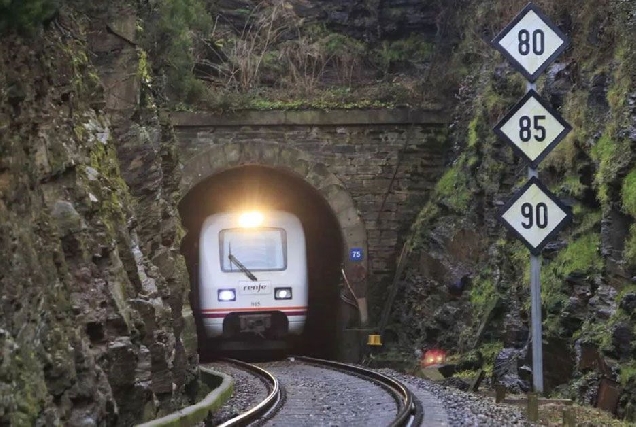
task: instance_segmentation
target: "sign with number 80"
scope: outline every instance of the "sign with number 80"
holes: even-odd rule
[[[524,8],[508,26],[498,34],[493,41],[494,47],[504,54],[511,62],[514,67],[523,74],[529,81],[534,82],[556,56],[564,51],[568,43],[567,38],[538,8],[531,4]]]

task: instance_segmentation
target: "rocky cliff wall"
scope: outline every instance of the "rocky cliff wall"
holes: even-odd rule
[[[114,61],[125,55],[132,73],[132,103],[126,106],[130,116],[123,117],[112,103],[121,86],[105,84],[108,80],[94,66],[97,48],[90,51],[87,34],[113,34],[118,23],[95,13],[87,26],[86,16],[63,9],[53,24],[39,34],[26,38],[11,34],[3,36],[0,52],[0,273],[2,315],[0,321],[0,425],[128,425],[175,409],[190,400],[186,392],[195,379],[196,339],[188,329],[187,278],[182,260],[178,254],[179,224],[173,210],[176,174],[171,134],[161,123],[151,102],[139,104],[139,49],[126,50],[113,43]],[[130,72],[129,66],[119,70]]]
[[[635,2],[607,1],[593,5],[546,1],[536,2],[572,40],[572,47],[537,81],[540,93],[575,129],[541,164],[540,177],[574,212],[574,221],[543,253],[542,281],[545,373],[547,391],[594,404],[600,377],[605,375],[623,386],[619,414],[633,420],[635,399],[634,292],[634,169],[636,69],[636,46],[633,41]],[[492,128],[525,92],[525,82],[488,43],[526,3],[493,1],[487,2],[458,2],[453,20],[455,28],[462,29],[462,39],[450,61],[464,76],[458,85],[454,130],[454,151],[448,171],[438,183],[436,197],[422,209],[412,235],[413,252],[409,260],[404,287],[391,326],[397,340],[413,348],[440,346],[462,356],[460,367],[481,366],[489,371],[501,348],[527,349],[529,322],[529,254],[523,245],[507,234],[496,218],[501,207],[526,179],[526,165],[492,132]],[[528,388],[529,382],[514,382],[511,388]],[[519,363],[530,365],[524,349]]]

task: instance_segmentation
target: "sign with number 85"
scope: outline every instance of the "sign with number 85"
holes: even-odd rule
[[[548,104],[533,90],[529,90],[527,94],[501,119],[494,128],[496,134],[511,145],[516,152],[534,167],[571,131],[571,126]]]

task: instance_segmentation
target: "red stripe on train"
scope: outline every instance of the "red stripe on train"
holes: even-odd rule
[[[241,311],[241,312],[256,311],[268,311],[291,310],[306,310],[308,306],[281,306],[277,307],[258,307],[228,308],[206,309],[200,310],[205,313],[216,312],[223,312],[225,313]]]
[[[204,313],[203,312],[202,317],[207,318],[223,318],[232,312],[227,312],[225,313]],[[306,311],[284,311],[282,312],[288,316],[302,316],[306,315]]]

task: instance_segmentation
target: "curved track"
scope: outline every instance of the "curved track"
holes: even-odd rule
[[[251,409],[224,423],[220,426],[266,425],[271,426],[365,426],[372,425],[403,426],[420,425],[422,416],[421,411],[416,411],[415,399],[409,390],[399,382],[387,376],[357,366],[322,360],[303,357],[297,357],[284,361],[261,363],[257,365],[234,361],[230,362],[257,375],[270,385],[270,394]]]
[[[244,426],[265,418],[269,413],[274,411],[278,408],[282,401],[282,392],[277,378],[265,369],[255,365],[232,359],[226,359],[225,361],[261,379],[267,385],[269,394],[255,406],[233,418],[222,423],[218,427],[225,427]]]

